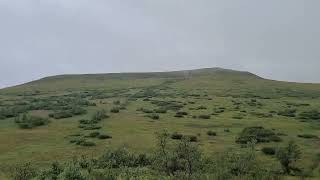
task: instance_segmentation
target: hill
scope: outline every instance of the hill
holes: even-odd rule
[[[311,177],[317,178],[320,161],[319,157],[320,140],[320,84],[291,83],[265,79],[251,73],[217,68],[202,69],[170,72],[129,73],[66,75],[48,77],[21,85],[0,90],[0,178],[8,176],[8,167],[14,166],[18,163],[31,162],[37,167],[48,167],[50,163],[56,160],[63,162],[82,155],[95,158],[104,154],[106,150],[111,150],[120,147],[125,147],[133,153],[146,153],[148,157],[155,150],[156,142],[156,134],[166,128],[170,136],[172,145],[180,142],[179,137],[191,137],[199,148],[205,157],[212,156],[225,152],[242,152],[244,145],[251,137],[257,141],[255,148],[258,161],[262,161],[264,166],[268,170],[275,168],[277,172],[281,174],[280,164],[275,157],[264,153],[263,148],[275,149],[285,145],[291,140],[295,141],[301,149],[302,157],[296,164],[297,168]],[[147,173],[150,166],[145,166]]]

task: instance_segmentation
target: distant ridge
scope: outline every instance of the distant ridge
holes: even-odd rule
[[[206,76],[207,77],[213,77],[217,78],[221,80],[229,80],[242,78],[243,79],[252,79],[261,80],[264,79],[252,73],[245,71],[240,71],[216,67],[212,68],[205,68],[189,70],[166,71],[160,72],[135,72],[113,73],[84,74],[66,74],[62,75],[50,76],[37,80],[14,86],[1,89],[2,92],[4,90],[8,92],[12,90],[22,91],[29,90],[33,91],[46,87],[45,89],[65,89],[92,88],[101,87],[106,84],[108,85],[111,83],[108,81],[129,80],[134,80],[155,79],[188,79]]]
[[[181,78],[185,76],[187,74],[185,73],[190,74],[193,76],[209,75],[220,74],[227,74],[242,75],[251,76],[257,78],[262,78],[252,73],[245,71],[240,71],[216,67],[214,68],[205,68],[189,70],[166,71],[154,72],[131,72],[111,73],[107,73],[85,74],[66,74],[62,75],[50,76],[34,81],[32,81],[28,83],[25,84],[27,84],[40,81],[55,80],[63,79],[68,78],[77,78],[81,77],[88,78],[117,78],[121,79],[152,78]]]

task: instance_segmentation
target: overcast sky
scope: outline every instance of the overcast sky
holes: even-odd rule
[[[219,67],[250,71],[266,78],[281,80],[308,82],[320,82],[320,0],[187,0],[16,0],[0,0],[0,87],[10,86],[51,75],[81,73],[133,72],[142,71],[162,71],[208,67]]]

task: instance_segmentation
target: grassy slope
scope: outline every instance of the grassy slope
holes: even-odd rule
[[[174,112],[160,114],[160,121],[152,121],[140,112],[136,112],[136,108],[147,107],[151,109],[153,105],[140,99],[129,104],[126,110],[118,114],[112,114],[110,118],[103,121],[103,127],[101,131],[112,135],[113,139],[105,141],[97,141],[97,146],[92,148],[81,147],[70,144],[66,137],[71,134],[79,132],[77,120],[85,118],[80,116],[59,120],[54,120],[46,127],[42,127],[30,130],[22,130],[17,128],[12,119],[0,120],[0,168],[5,169],[9,165],[25,161],[32,161],[39,165],[45,165],[56,159],[61,160],[80,154],[93,155],[100,154],[107,149],[119,146],[126,146],[138,152],[150,151],[154,146],[154,133],[160,129],[166,128],[171,132],[177,131],[186,134],[200,134],[200,144],[204,152],[208,155],[226,150],[228,148],[240,148],[234,141],[237,135],[244,127],[260,125],[287,134],[283,140],[295,139],[302,147],[306,161],[299,162],[305,166],[310,165],[315,154],[319,153],[320,141],[300,139],[295,136],[299,134],[314,134],[320,136],[320,124],[301,122],[293,118],[278,116],[270,118],[259,118],[250,114],[250,112],[263,112],[276,111],[287,108],[286,102],[303,103],[310,103],[309,107],[299,107],[298,111],[313,109],[320,109],[320,84],[305,84],[281,82],[262,79],[250,73],[219,69],[202,69],[202,70],[161,73],[144,73],[85,75],[70,75],[50,77],[15,87],[0,90],[0,101],[5,102],[18,101],[26,96],[41,97],[52,95],[66,94],[77,91],[131,89],[130,93],[150,87],[162,93],[166,93],[174,97],[155,97],[154,99],[174,100],[185,102],[194,101],[196,104],[189,104],[183,109],[191,114],[184,118],[174,118]],[[244,119],[234,119],[233,116],[241,113],[233,108],[232,100],[243,102],[255,98],[264,105],[260,108],[241,104],[241,109],[248,111]],[[89,108],[86,117],[90,117],[96,109],[109,109],[113,107],[112,102],[120,98],[115,97],[95,101],[98,106]],[[227,112],[214,116],[209,120],[194,119],[190,115],[210,114],[216,107],[225,107]],[[213,130],[219,133],[217,137],[211,138],[206,135],[207,130]],[[188,110],[199,105],[206,105],[208,110]],[[261,158],[272,164],[274,159],[261,154]],[[200,94],[200,97],[189,96],[185,98],[182,93],[195,94]],[[31,112],[46,116],[48,112],[44,111]],[[278,146],[283,143],[270,143],[269,146]],[[231,133],[223,132],[226,128],[230,129]],[[266,144],[258,145],[258,149]],[[214,100],[208,100],[209,96]]]

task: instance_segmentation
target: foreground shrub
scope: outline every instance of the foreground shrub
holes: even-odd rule
[[[127,149],[123,148],[121,148],[114,150],[110,150],[108,151],[98,159],[98,164],[100,168],[112,168],[129,167],[134,167],[135,165],[135,159],[134,155],[130,153]]]
[[[32,163],[25,163],[27,164],[23,164],[15,166],[12,172],[11,176],[13,180],[29,180],[35,177],[36,176],[36,172],[37,172],[35,168],[30,164]]]
[[[299,146],[292,141],[290,141],[287,146],[284,147],[279,149],[276,153],[276,156],[280,163],[281,163],[283,170],[285,174],[289,174],[293,171],[296,171],[297,169],[294,165],[295,162],[300,159],[301,155],[301,152]]]
[[[236,138],[236,143],[245,144],[253,140],[255,140],[259,143],[269,142],[274,141],[272,142],[277,142],[281,141],[281,138],[275,134],[272,130],[266,129],[262,127],[247,127],[242,131],[237,139]]]

